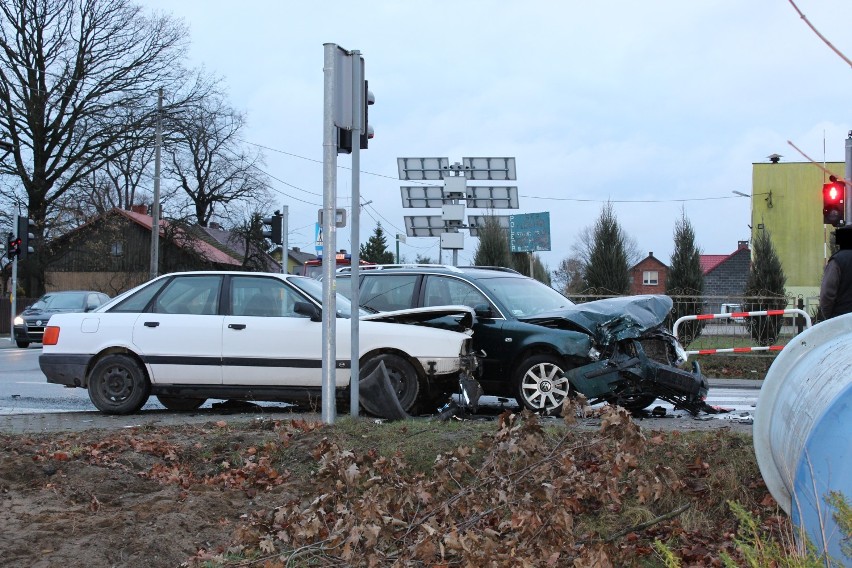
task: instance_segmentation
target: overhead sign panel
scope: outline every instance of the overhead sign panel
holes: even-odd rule
[[[398,158],[398,165],[399,179],[404,180],[438,180],[443,179],[443,173],[449,170],[449,162],[448,158],[430,158],[417,157],[413,158]]]
[[[479,228],[485,224],[487,218],[493,218],[497,220],[501,228],[508,230],[509,228],[509,216],[503,215],[468,215],[468,226],[471,236],[478,237],[479,235]]]
[[[446,230],[444,221],[440,215],[432,216],[405,216],[404,220],[406,228],[406,235],[412,237],[436,237]]]
[[[519,209],[518,190],[517,186],[468,186],[466,190],[466,196],[467,206],[471,208],[500,209]]]
[[[441,208],[444,203],[444,198],[443,187],[439,186],[401,186],[402,204],[404,208]]]
[[[509,215],[510,245],[510,252],[519,252],[551,251],[549,212]]]
[[[465,177],[471,180],[516,180],[515,162],[515,158],[511,157],[480,157],[478,158],[463,158],[462,161]]]

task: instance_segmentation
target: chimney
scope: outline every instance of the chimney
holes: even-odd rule
[[[654,256],[653,251],[650,251],[649,253],[649,257],[653,257]]]
[[[210,222],[209,224],[209,228],[216,230],[222,230],[222,229],[221,225],[217,222]]]
[[[130,211],[131,209],[131,212],[139,214],[146,215],[148,214],[148,206],[143,204],[139,204],[135,205],[132,205]]]
[[[737,250],[739,250],[748,249],[749,243],[749,241],[745,240],[743,241],[738,241],[738,245]]]
[[[292,251],[297,253],[300,252],[300,247],[292,247]]]

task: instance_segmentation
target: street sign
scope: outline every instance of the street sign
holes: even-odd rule
[[[509,215],[510,247],[511,252],[551,251],[549,212]]]

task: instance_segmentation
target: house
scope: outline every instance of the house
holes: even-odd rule
[[[751,259],[751,252],[748,241],[739,241],[735,252],[725,255],[700,255],[699,260],[704,278],[704,292],[705,300],[704,313],[722,313],[722,304],[741,304],[749,274]]]
[[[818,302],[819,288],[825,264],[830,253],[833,226],[824,224],[822,188],[832,174],[842,178],[846,170],[845,162],[829,162],[818,164],[810,162],[783,162],[778,154],[768,156],[768,161],[753,164],[750,226],[752,243],[760,232],[768,232],[786,277],[786,294],[792,297],[802,297],[808,305],[814,306]]]
[[[144,206],[135,206],[129,211],[116,208],[96,217],[74,230],[52,241],[46,253],[46,289],[96,289],[113,296],[146,281],[150,278],[152,218]],[[186,226],[165,220],[158,222],[159,233],[158,274],[189,270],[237,270],[281,272],[281,265],[264,251],[247,251],[245,243],[231,233],[216,225],[210,227]]]
[[[653,252],[649,252],[648,256],[634,266],[631,270],[631,274],[630,293],[634,295],[645,294],[664,294],[666,289],[666,281],[668,273],[668,266],[654,256]]]

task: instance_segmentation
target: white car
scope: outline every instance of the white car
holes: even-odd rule
[[[225,272],[188,272],[163,275],[115,298],[91,313],[55,314],[46,329],[39,364],[49,383],[86,388],[94,405],[105,414],[128,414],[139,410],[153,393],[168,410],[193,410],[209,398],[278,401],[320,399],[322,390],[322,364],[323,340],[321,318],[322,282],[304,277],[271,273]],[[436,409],[458,390],[459,380],[477,368],[478,360],[472,353],[470,334],[390,321],[415,321],[417,309],[388,314],[362,315],[359,325],[359,360],[363,378],[383,361],[402,409],[411,414]],[[349,401],[350,367],[350,326],[347,319],[337,319],[335,388],[338,400]],[[337,318],[350,318],[349,301],[337,295]]]

